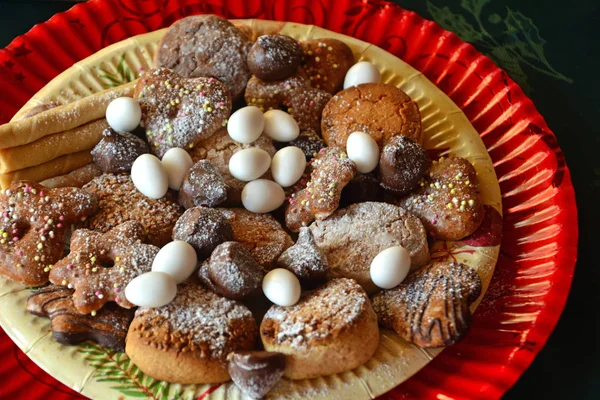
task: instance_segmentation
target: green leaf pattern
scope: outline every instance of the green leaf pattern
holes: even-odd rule
[[[120,86],[129,82],[131,82],[137,78],[136,74],[127,66],[125,59],[125,55],[123,54],[120,59],[118,64],[116,68],[112,71],[101,67],[97,67],[99,73],[99,77],[103,80],[103,84],[105,88],[110,88]]]

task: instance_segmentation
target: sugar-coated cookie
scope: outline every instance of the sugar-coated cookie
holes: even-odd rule
[[[343,42],[339,40],[331,38],[322,38],[309,40],[302,42],[302,50],[304,54],[303,67],[306,71],[312,86],[316,88],[324,90],[332,94],[334,94],[341,89],[347,72],[354,63],[354,56],[350,47]]]
[[[248,66],[251,73],[260,79],[267,81],[280,80],[285,78],[294,73],[302,61],[303,53],[300,44],[294,39],[285,35],[262,35],[257,38],[248,55]]]

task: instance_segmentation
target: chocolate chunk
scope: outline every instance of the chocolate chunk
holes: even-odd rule
[[[206,261],[207,267],[207,274],[216,293],[231,299],[241,299],[249,295],[260,293],[264,270],[252,256],[249,250],[240,243],[236,242],[225,242],[216,247],[209,260]],[[199,278],[205,278],[204,273],[200,273]]]
[[[307,161],[310,161],[321,149],[326,147],[325,143],[319,135],[314,131],[309,129],[304,131],[300,133],[298,137],[294,140],[284,145],[289,146],[295,146],[301,149],[304,153]]]
[[[91,152],[94,163],[105,173],[115,173],[129,172],[135,160],[141,155],[149,152],[149,148],[146,142],[133,134],[126,132],[118,132],[108,128],[103,131],[103,138],[94,148]]]
[[[430,161],[426,151],[422,146],[406,136],[395,136],[388,140],[382,149],[380,157],[379,168],[379,177],[380,185],[385,189],[401,194],[407,193],[416,187],[430,166]]]
[[[214,165],[205,160],[199,160],[187,173],[181,187],[178,200],[181,205],[187,209],[198,206],[214,207],[226,201],[227,197],[227,187],[223,177]]]
[[[342,192],[340,203],[340,208],[353,204],[371,201],[381,201],[383,197],[383,191],[380,186],[379,182],[373,173],[365,174],[358,173],[346,186]]]
[[[302,60],[303,54],[302,49],[296,40],[288,36],[282,35],[264,35],[259,37],[250,50],[247,60],[249,69],[252,74],[265,81],[281,80],[289,76],[296,71]]]
[[[279,382],[285,371],[286,361],[284,354],[275,352],[259,351],[240,351],[238,352],[230,353],[228,357],[228,371],[233,381],[244,394],[253,399],[259,399],[263,397]]]
[[[188,209],[178,220],[173,230],[173,240],[182,240],[190,244],[196,251],[199,260],[203,260],[209,257],[213,250],[220,244],[227,241],[233,240],[233,231],[230,224],[221,212],[209,208],[198,207]]]
[[[325,280],[329,269],[327,259],[323,250],[316,245],[312,232],[308,227],[300,228],[297,242],[291,247],[284,251],[278,259],[278,265],[294,273],[305,286],[310,287],[315,287]]]

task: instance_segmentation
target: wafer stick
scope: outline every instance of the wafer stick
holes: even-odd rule
[[[103,173],[94,163],[91,163],[66,174],[47,179],[39,183],[49,188],[68,187],[81,187]]]

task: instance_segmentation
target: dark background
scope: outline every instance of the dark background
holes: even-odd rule
[[[504,398],[509,399],[535,398],[564,399],[600,399],[600,364],[599,355],[600,327],[598,307],[600,307],[600,268],[594,252],[598,235],[595,228],[599,221],[600,193],[600,125],[596,122],[600,115],[600,17],[598,0],[563,1],[549,0],[494,0],[486,5],[486,11],[502,13],[509,7],[531,18],[546,41],[545,54],[549,62],[554,68],[574,81],[570,83],[549,77],[524,67],[530,87],[529,95],[557,137],[571,171],[576,192],[580,227],[579,256],[570,295],[565,309],[554,332],[531,366]],[[71,1],[48,0],[42,1],[12,1],[0,0],[0,48],[6,46],[15,37],[28,31],[33,25],[47,20],[55,13],[66,10],[77,2]],[[433,19],[424,0],[395,0],[403,8],[415,11],[426,18]],[[461,12],[460,0],[431,0],[437,7],[448,6],[453,12]],[[485,54],[486,50],[475,45]]]

